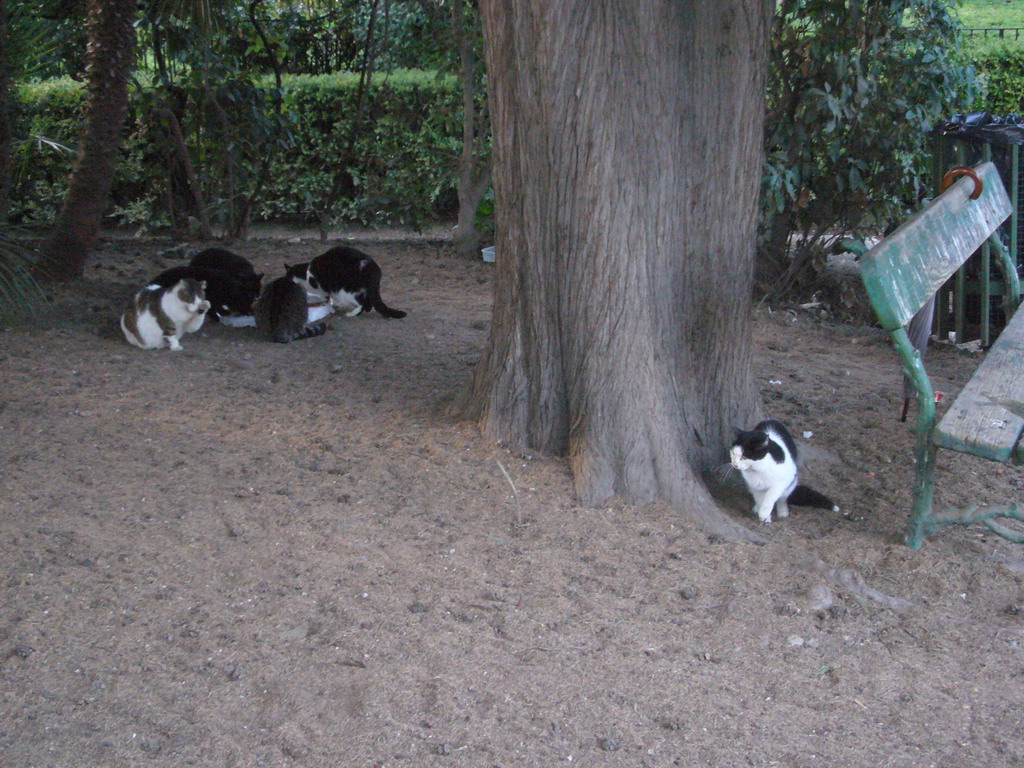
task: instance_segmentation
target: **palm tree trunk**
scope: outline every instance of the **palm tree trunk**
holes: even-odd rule
[[[106,209],[116,163],[127,106],[127,86],[134,59],[136,0],[88,0],[88,47],[86,57],[87,100],[85,119],[80,137],[78,154],[64,203],[56,221],[52,238],[47,248],[44,268],[47,279],[70,280],[83,275],[85,261],[97,239],[101,222]]]
[[[6,0],[0,0],[0,225],[7,220],[9,208],[9,197],[11,166],[11,150],[13,134],[10,105],[11,94],[9,73],[10,69],[7,21],[7,11]]]

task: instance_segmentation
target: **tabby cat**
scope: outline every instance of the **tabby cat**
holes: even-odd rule
[[[325,333],[327,329],[326,322],[315,322],[333,311],[329,304],[313,307],[307,305],[307,294],[303,287],[290,276],[290,274],[270,282],[264,289],[255,306],[255,324],[261,335],[268,340],[279,343],[314,337]]]

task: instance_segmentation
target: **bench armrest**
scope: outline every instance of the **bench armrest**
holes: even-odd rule
[[[998,256],[998,262],[1004,277],[1005,297],[1007,304],[1006,313],[1007,317],[1014,313],[1019,305],[1021,293],[1020,282],[1015,265],[997,232],[993,232],[987,240]]]

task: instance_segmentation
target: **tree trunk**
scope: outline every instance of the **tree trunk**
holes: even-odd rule
[[[9,49],[7,21],[8,14],[6,0],[0,0],[0,224],[6,223],[9,213],[9,196],[12,166],[13,129],[11,117],[11,94]]]
[[[453,240],[457,252],[465,256],[477,256],[482,234],[476,229],[476,214],[482,200],[491,184],[490,162],[488,157],[481,157],[478,148],[479,141],[478,122],[475,99],[478,76],[478,61],[473,49],[473,44],[465,28],[465,10],[462,0],[452,3],[450,21],[456,48],[459,55],[463,110],[462,124],[463,130],[462,146],[458,166],[457,194],[458,198],[458,215]]]
[[[748,425],[760,412],[751,372],[751,303],[770,0],[518,0],[482,0],[493,130],[498,272],[490,338],[471,385],[455,408],[479,420],[485,434],[516,449],[568,454],[581,502],[594,505],[615,494],[637,505],[662,497],[708,531],[746,537],[748,531],[718,509],[701,480],[701,473],[725,462],[732,426]]]
[[[82,276],[86,258],[95,244],[106,207],[115,169],[127,105],[127,85],[133,62],[135,35],[136,0],[88,0],[88,47],[86,55],[87,102],[78,154],[62,209],[56,221],[53,236],[48,246],[44,277],[58,280],[69,280]]]
[[[165,106],[154,109],[154,115],[161,117],[167,122],[168,130],[168,140],[172,151],[180,163],[193,199],[199,226],[199,237],[204,240],[213,239],[213,233],[206,204],[203,197],[201,184],[195,171],[181,128],[178,118],[170,108]],[[167,187],[170,188],[170,180]]]

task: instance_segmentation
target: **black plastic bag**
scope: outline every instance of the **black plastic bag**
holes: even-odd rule
[[[994,116],[986,111],[966,115],[958,114],[947,120],[940,121],[933,130],[933,135],[980,143],[986,143],[998,146],[1007,146],[1024,144],[1024,115],[1012,114],[1004,116]]]

